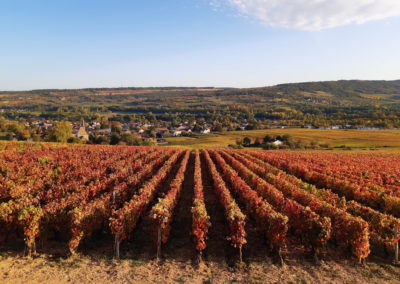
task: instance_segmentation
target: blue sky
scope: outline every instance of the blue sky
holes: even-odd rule
[[[218,1],[194,0],[10,0],[0,0],[0,90],[18,90],[50,88],[118,87],[138,86],[216,86],[249,87],[273,85],[278,83],[346,79],[400,79],[400,1],[396,0],[325,0],[330,4],[320,5],[321,0],[281,0],[280,4],[273,4],[274,0],[222,0]]]

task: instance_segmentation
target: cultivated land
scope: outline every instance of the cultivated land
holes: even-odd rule
[[[165,138],[169,145],[184,146],[192,148],[226,147],[230,144],[235,144],[236,140],[248,137],[254,139],[258,137],[262,140],[267,134],[274,135],[281,135],[288,134],[293,136],[294,140],[298,139],[310,142],[315,141],[319,144],[327,144],[331,147],[337,148],[343,146],[359,149],[368,148],[375,148],[381,150],[400,150],[400,130],[358,130],[354,129],[338,130],[325,130],[297,128],[288,128],[284,129],[270,129],[262,130],[236,131],[217,133],[206,135],[197,135],[193,137],[173,137]]]
[[[400,267],[393,264],[395,244],[400,237],[394,233],[400,226],[400,154],[396,152],[384,153],[374,151],[352,152],[322,151],[275,151],[212,149],[198,151],[164,147],[80,146],[58,144],[2,143],[0,157],[0,280],[8,283],[35,282],[63,283],[68,282],[116,282],[224,283],[237,281],[248,283],[398,283],[400,279]],[[115,258],[115,244],[119,244],[120,259]],[[203,258],[199,264],[199,252]]]

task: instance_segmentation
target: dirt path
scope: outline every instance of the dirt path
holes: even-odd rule
[[[201,155],[202,175],[202,179],[204,191],[204,196],[207,212],[210,217],[211,226],[208,233],[208,239],[206,242],[207,247],[205,251],[205,260],[219,262],[230,265],[233,265],[235,258],[235,251],[226,239],[228,229],[223,209],[219,204],[216,194],[213,188],[212,180],[206,167],[206,163]]]
[[[192,226],[191,210],[194,186],[194,155],[192,153],[188,162],[184,181],[182,185],[182,189],[178,203],[174,211],[174,218],[172,222],[170,237],[167,243],[163,247],[163,253],[165,258],[172,258],[183,263],[191,264],[195,257],[195,246],[191,236]]]

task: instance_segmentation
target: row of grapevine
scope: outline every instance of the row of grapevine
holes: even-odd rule
[[[210,216],[208,216],[204,200],[204,196],[202,180],[201,164],[199,150],[195,149],[195,158],[194,181],[194,192],[193,205],[191,209],[192,217],[192,231],[197,250],[201,253],[206,247],[206,242],[208,230],[211,225],[210,220]]]
[[[370,228],[370,235],[372,243],[384,246],[389,249],[393,249],[393,246],[399,239],[395,232],[396,228],[400,228],[400,220],[390,215],[384,214],[371,208],[362,205],[357,202],[353,201],[346,202],[344,197],[341,198],[336,194],[326,189],[316,189],[313,185],[305,183],[292,175],[288,175],[282,171],[261,160],[256,158],[257,154],[255,152],[252,156],[241,152],[240,154],[247,159],[258,164],[257,173],[262,176],[266,176],[269,171],[276,175],[282,176],[284,175],[286,180],[316,196],[326,202],[334,206],[344,210],[351,214],[351,215],[360,217],[366,221]]]
[[[159,199],[157,204],[152,207],[150,214],[151,218],[154,220],[155,230],[160,241],[158,245],[160,249],[161,242],[165,244],[168,240],[171,228],[171,224],[173,217],[173,212],[178,202],[183,183],[188,162],[190,156],[190,152],[191,151],[187,150],[176,175],[174,179],[171,183],[169,189],[167,193],[164,197]]]
[[[25,193],[26,194],[11,200],[8,202],[3,202],[0,206],[0,219],[4,226],[10,229],[10,227],[23,227],[26,238],[26,243],[31,253],[34,243],[34,236],[39,233],[39,226],[37,224],[43,215],[43,211],[40,205],[47,200],[43,197],[50,194],[48,193],[66,185],[73,185],[76,187],[83,184],[82,179],[80,180],[74,175],[75,181],[68,183],[65,177],[61,178],[63,183],[59,183],[59,176],[64,176],[64,173],[68,173],[68,171],[61,172],[61,170],[55,171],[50,170],[51,176],[49,177],[44,177],[40,175],[33,177],[36,180],[34,188],[28,188]],[[43,172],[46,172],[46,164],[51,164],[46,162],[40,161],[40,163],[35,163],[30,167],[34,169],[41,168]],[[82,167],[78,167],[77,171],[83,176],[91,174],[91,171],[82,170]],[[64,159],[56,163],[64,167],[65,167]],[[25,181],[19,181],[23,184]]]
[[[184,153],[184,151],[178,151],[170,157],[153,177],[143,185],[143,187],[127,202],[126,202],[122,208],[114,212],[110,220],[110,227],[113,234],[116,235],[116,240],[121,241],[127,239],[135,228],[138,221],[141,216],[152,200],[154,196],[159,189],[163,182],[171,171],[178,160]]]
[[[96,198],[98,194],[105,192],[120,183],[125,181],[134,171],[140,169],[150,157],[155,158],[157,153],[155,153],[144,157],[139,164],[134,160],[140,157],[140,155],[134,155],[121,160],[123,163],[114,162],[114,167],[109,167],[105,168],[111,173],[108,175],[101,175],[92,183],[87,186],[83,186],[76,188],[63,198],[55,199],[42,207],[30,207],[29,215],[30,219],[25,219],[24,230],[28,229],[25,235],[29,243],[27,243],[28,247],[31,247],[34,242],[34,240],[40,232],[39,228],[45,226],[49,229],[50,227],[57,228],[63,227],[64,230],[71,226],[71,219],[75,216],[69,211],[85,206],[86,203],[93,199],[98,202]],[[30,229],[35,227],[35,230]]]
[[[326,174],[337,179],[345,180],[351,183],[354,183],[363,188],[369,188],[390,194],[399,197],[400,182],[398,178],[400,174],[399,163],[400,165],[400,155],[397,153],[353,153],[349,154],[335,153],[302,153],[298,152],[290,155],[296,159],[301,159],[303,163],[308,164],[313,171]]]
[[[224,210],[225,214],[229,227],[229,235],[227,238],[231,243],[234,248],[239,248],[240,252],[243,246],[246,242],[245,222],[246,216],[242,212],[232,196],[231,195],[224,181],[217,170],[214,163],[206,150],[202,150],[202,154],[207,166],[208,170],[213,182],[213,186],[218,198],[220,204]]]
[[[335,178],[324,173],[313,171],[309,164],[304,163],[301,159],[295,160],[287,156],[259,155],[263,160],[300,178],[321,188],[328,188],[349,200],[354,200],[361,203],[384,212],[388,212],[396,217],[400,217],[400,197],[392,196],[376,189],[362,187],[357,184],[349,182],[345,180]]]
[[[270,245],[270,248],[279,251],[281,247],[286,243],[286,235],[288,228],[288,217],[277,212],[265,201],[261,199],[257,193],[253,190],[238,176],[237,172],[228,165],[216,151],[209,150],[210,155],[215,161],[222,175],[245,206],[247,211],[249,212],[256,221],[258,228],[265,233]]]
[[[51,158],[47,155],[43,156],[45,159],[38,163],[33,160],[31,165],[26,167],[36,169],[41,172],[49,172],[51,176],[45,176],[37,175],[24,177],[34,180],[36,186],[32,188],[25,184],[23,180],[19,181],[20,186],[26,189],[21,196],[15,196],[11,199],[12,207],[5,202],[1,204],[0,212],[7,212],[8,216],[2,215],[5,218],[9,219],[15,217],[24,206],[36,206],[46,204],[47,202],[55,200],[63,196],[67,195],[72,191],[78,191],[83,188],[98,181],[98,179],[105,175],[107,171],[119,171],[117,158],[122,163],[128,160],[130,156],[126,156],[124,161],[120,157],[114,156],[108,159],[103,160],[99,159],[93,161],[86,159],[80,164],[76,156],[72,161],[66,160],[72,158],[68,151],[60,157],[56,163],[50,162],[56,158]],[[48,164],[58,165],[54,170],[49,170]],[[30,199],[30,203],[26,204],[26,199]],[[18,164],[18,161],[13,162]]]
[[[126,201],[130,199],[136,192],[140,186],[144,184],[168,158],[172,157],[174,151],[170,150],[161,155],[147,165],[143,165],[143,168],[135,174],[128,177],[121,183],[113,187],[110,191],[106,192],[98,198],[84,205],[74,207],[72,211],[69,214],[71,227],[72,237],[69,243],[70,250],[74,253],[82,238],[90,237],[93,231],[102,227],[106,220],[112,216],[113,211],[118,208]]]
[[[321,216],[330,217],[332,224],[332,233],[338,243],[351,245],[354,253],[360,260],[365,258],[370,254],[369,233],[369,227],[367,223],[359,217],[355,217],[347,213],[343,210],[333,206],[288,181],[285,174],[275,175],[269,172],[265,173],[264,168],[244,158],[239,154],[233,154],[238,160],[251,170],[257,173],[270,183],[280,190],[286,196],[309,208]]]
[[[309,243],[316,252],[326,245],[326,243],[330,237],[331,229],[330,219],[321,217],[309,208],[304,206],[293,200],[284,197],[284,195],[277,189],[263,180],[245,166],[229,155],[220,150],[220,153],[231,167],[235,169],[243,179],[279,212],[289,217],[289,225],[295,235],[300,237],[300,239]]]

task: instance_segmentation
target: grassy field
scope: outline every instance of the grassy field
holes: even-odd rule
[[[343,146],[355,148],[383,148],[387,150],[396,150],[400,149],[400,130],[354,130],[350,129],[342,130],[329,130],[311,129],[290,128],[286,129],[271,129],[263,130],[241,131],[236,131],[202,135],[197,135],[193,137],[170,137],[166,139],[168,143],[167,146],[181,146],[193,148],[225,147],[231,144],[235,144],[236,139],[242,139],[247,136],[255,139],[256,137],[263,138],[266,134],[277,135],[281,135],[288,134],[292,135],[295,140],[299,139],[305,141],[315,141],[319,144],[327,144],[331,147],[339,147]]]

